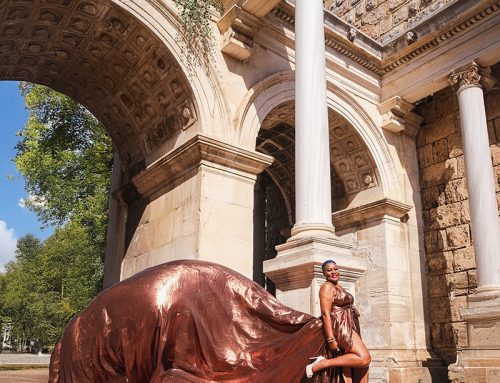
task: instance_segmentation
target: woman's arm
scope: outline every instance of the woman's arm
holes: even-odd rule
[[[333,332],[333,328],[331,316],[331,313],[334,297],[336,294],[336,290],[334,286],[330,283],[325,283],[321,286],[319,294],[322,318],[324,329],[330,348],[335,351],[338,349],[338,345],[336,337]],[[332,338],[335,341],[331,341]]]

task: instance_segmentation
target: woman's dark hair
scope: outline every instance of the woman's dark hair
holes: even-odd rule
[[[322,266],[321,266],[323,271],[325,270],[326,266],[330,263],[332,263],[336,265],[336,262],[332,260],[325,260],[327,261],[323,262]]]

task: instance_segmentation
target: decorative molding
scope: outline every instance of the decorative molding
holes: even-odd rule
[[[264,262],[264,272],[276,285],[281,290],[290,290],[309,286],[314,278],[323,278],[321,264],[326,260],[334,257],[342,273],[342,279],[349,282],[354,282],[367,270],[366,257],[358,255],[354,255],[354,245],[350,243],[344,242],[337,238],[310,237],[302,238],[277,246],[278,256],[275,258]]]
[[[365,68],[379,75],[387,74],[408,63],[421,55],[437,48],[446,42],[467,32],[474,26],[483,22],[499,13],[500,7],[498,0],[490,0],[483,6],[478,6],[482,2],[478,0],[460,0],[449,4],[444,8],[439,8],[432,13],[423,17],[408,25],[407,29],[391,40],[380,43],[358,31],[354,39],[350,40],[352,26],[330,12],[325,10],[325,45],[340,53]],[[294,9],[289,1],[282,1],[270,14],[293,28],[295,22],[294,17]],[[454,21],[457,14],[468,13],[464,18]],[[407,33],[410,29],[412,33],[411,45],[407,38]],[[443,17],[443,10],[449,12]],[[436,28],[441,32],[435,33]],[[414,36],[418,37],[415,41]]]
[[[477,63],[473,61],[469,66],[464,69],[460,71],[455,71],[450,75],[449,80],[450,84],[456,87],[456,92],[458,93],[467,88],[472,87],[480,87],[487,91],[494,87],[496,83],[496,79],[490,75],[490,68],[481,68]]]
[[[383,117],[382,128],[395,133],[402,132],[411,138],[415,138],[423,118],[410,111],[414,108],[414,105],[404,100],[398,96],[397,96],[379,104],[378,108]]]
[[[500,7],[498,0],[489,1],[485,6],[481,7],[474,12],[463,19],[454,20],[458,14],[467,12],[481,2],[477,0],[465,0],[455,2],[424,19],[418,19],[419,23],[409,24],[408,28],[419,37],[418,43],[413,43],[410,51],[405,52],[404,47],[407,45],[405,33],[392,40],[384,42],[383,49],[384,62],[383,73],[388,73],[421,55],[438,47],[448,40],[455,38],[463,34],[476,24],[478,24],[494,16],[499,11]],[[449,16],[445,17],[442,14],[445,8],[448,12]],[[431,33],[440,28],[442,30],[437,34]],[[434,24],[437,26],[433,29],[429,26]],[[404,52],[396,57],[398,51]],[[441,28],[445,25],[445,29]]]
[[[252,176],[259,174],[273,162],[273,158],[261,153],[248,151],[219,141],[215,139],[198,134],[187,142],[170,152],[136,175],[132,178],[132,182],[141,196],[146,197],[151,195],[156,191],[203,164],[216,164],[231,170],[243,173]]]
[[[334,225],[337,230],[341,230],[350,227],[362,225],[375,220],[379,220],[383,218],[389,217],[393,219],[400,220],[412,209],[412,206],[389,198],[383,198],[383,199],[360,206],[350,208],[335,212],[332,214],[332,218]]]

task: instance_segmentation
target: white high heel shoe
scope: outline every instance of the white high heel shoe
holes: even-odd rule
[[[306,366],[306,374],[307,378],[311,378],[313,377],[314,373],[312,369],[315,364],[325,359],[323,356],[318,356],[314,362]]]

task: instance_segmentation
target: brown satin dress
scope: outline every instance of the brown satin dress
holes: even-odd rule
[[[335,287],[335,296],[332,305],[331,314],[333,333],[337,339],[339,348],[341,349],[340,354],[344,354],[350,352],[353,343],[352,336],[353,329],[359,334],[359,314],[357,310],[354,306],[354,297],[342,288]],[[315,375],[314,383],[344,383],[344,378],[342,368],[328,368]],[[332,352],[325,342],[319,354],[329,359],[339,356],[339,354]]]
[[[353,330],[359,333],[358,326],[358,320],[359,314],[356,308],[353,306],[354,302],[354,297],[348,292],[343,289],[336,288],[336,295],[333,302],[331,315],[332,319],[333,332],[336,336],[338,341],[339,347],[344,353],[350,352],[352,345],[352,332]]]
[[[214,382],[237,383],[300,383],[310,358],[326,348],[322,320],[294,310],[285,306],[252,281],[232,270],[212,263],[186,260],[167,263],[148,269],[105,290],[78,315],[69,322],[51,357],[49,383],[209,383]]]

